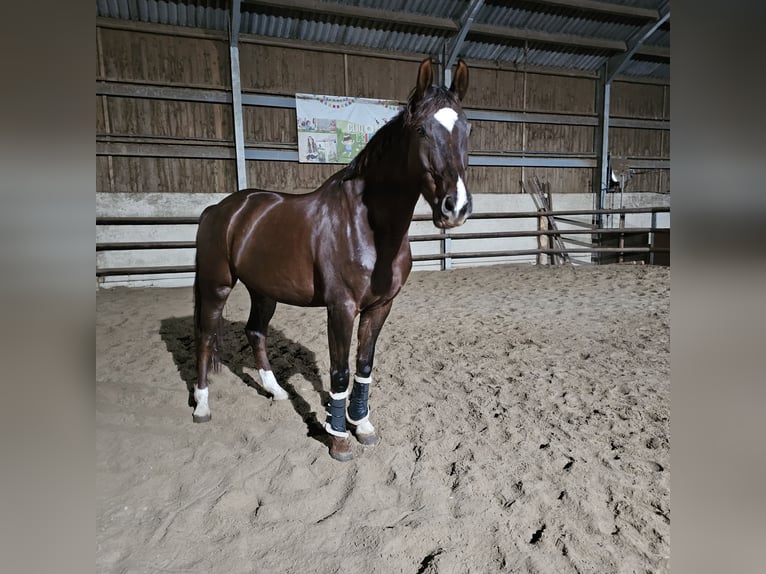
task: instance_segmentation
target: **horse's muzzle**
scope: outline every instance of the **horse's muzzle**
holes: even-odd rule
[[[452,194],[447,194],[434,210],[433,217],[434,225],[439,228],[444,229],[448,229],[462,225],[472,212],[472,199],[470,195],[466,194],[464,199]],[[461,206],[458,202],[462,203]]]

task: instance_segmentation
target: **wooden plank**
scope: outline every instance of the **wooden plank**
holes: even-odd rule
[[[149,157],[112,156],[115,176],[113,192],[140,192],[195,193],[232,192],[236,187],[236,171],[233,159],[217,159]]]
[[[527,79],[525,112],[551,112],[561,114],[580,114],[589,115],[595,118],[597,111],[595,107],[595,95],[596,84],[594,80],[585,78],[564,77],[529,73]]]
[[[132,134],[146,136],[171,137],[176,138],[232,140],[233,132],[232,116],[229,104],[117,97],[108,97],[108,108],[112,127],[106,132],[124,135]]]
[[[416,79],[419,64],[415,62],[400,61],[355,55],[347,57],[348,65],[348,91],[345,95],[355,97],[390,99],[400,102],[405,102]]]
[[[619,81],[613,81],[611,90],[610,113],[612,117],[658,120],[667,120],[664,113],[665,97],[665,91],[663,85],[637,84]]]
[[[342,54],[257,44],[240,43],[241,81],[242,90],[262,93],[294,96],[296,92],[335,95],[343,94],[344,87],[344,70]]]
[[[485,69],[470,67],[470,86],[465,98],[463,105],[468,108],[493,109],[507,111],[524,109],[524,74],[520,72],[500,69]]]
[[[203,85],[209,88],[230,88],[228,43],[215,39],[186,37],[119,29],[101,29],[101,35],[104,66],[103,76],[96,79],[124,81],[143,81],[157,83],[185,85]]]

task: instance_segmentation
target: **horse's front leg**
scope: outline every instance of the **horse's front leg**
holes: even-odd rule
[[[350,461],[353,457],[349,434],[346,429],[346,421],[345,416],[346,400],[349,394],[349,355],[353,324],[357,311],[356,305],[352,303],[341,304],[328,307],[328,337],[331,367],[331,390],[325,429],[331,436],[330,456],[339,461]]]
[[[384,323],[391,310],[393,299],[385,303],[365,309],[361,314],[358,332],[358,344],[356,373],[347,413],[347,421],[354,426],[356,439],[364,445],[373,445],[377,443],[377,437],[374,426],[370,423],[368,400],[376,341]]]

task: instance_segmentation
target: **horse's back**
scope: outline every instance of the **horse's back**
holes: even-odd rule
[[[237,229],[248,225],[248,221],[257,218],[258,211],[265,209],[270,205],[280,201],[279,194],[267,191],[247,189],[234,192],[216,204],[206,207],[201,214],[198,225],[196,243],[198,258],[201,254],[210,257],[228,258],[232,235]]]
[[[224,236],[231,239],[231,234],[248,229],[261,220],[263,215],[278,205],[290,200],[291,196],[287,194],[272,191],[255,189],[246,189],[232,193],[218,203],[207,207],[201,214],[198,229],[198,244],[200,236],[207,240]]]
[[[233,223],[235,214],[244,208],[249,211],[256,209],[259,204],[264,205],[270,203],[281,201],[285,194],[272,191],[256,189],[244,189],[232,193],[216,204],[210,205],[203,210],[200,219],[200,225],[208,227],[217,224],[212,222],[206,222],[206,220],[216,220],[218,225],[222,222]]]

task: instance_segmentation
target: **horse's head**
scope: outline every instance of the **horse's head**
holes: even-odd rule
[[[422,61],[419,69],[417,83],[409,99],[406,114],[406,124],[409,135],[409,163],[414,176],[421,180],[421,193],[432,209],[434,225],[440,228],[451,228],[462,224],[472,212],[472,198],[466,187],[465,174],[468,162],[468,140],[470,125],[460,105],[468,87],[468,67],[461,59],[458,63],[450,89],[432,85],[433,75],[431,58]]]

